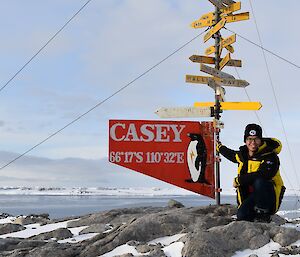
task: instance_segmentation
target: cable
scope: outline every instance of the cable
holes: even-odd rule
[[[95,105],[91,108],[70,122],[60,129],[50,135],[43,140],[21,154],[1,167],[0,166],[0,170],[4,169],[5,168],[22,157],[50,139],[71,125],[92,111],[101,105],[106,102],[119,93],[131,85],[139,79],[157,67],[165,61],[174,55],[199,37],[207,31],[203,31],[203,32],[199,34],[177,49],[157,63],[151,67],[134,79],[124,86],[122,87],[111,95]]]
[[[241,38],[250,43],[258,47],[267,52],[284,61],[288,63],[297,68],[300,68],[300,66],[290,61],[283,57],[282,57],[279,55],[267,49],[260,45],[241,35],[236,32],[229,29],[225,27],[223,27],[227,30],[231,32],[236,34],[237,35]]]
[[[49,39],[28,61],[9,79],[0,89],[0,93],[6,87],[10,84],[10,82],[16,78],[22,71],[41,51],[45,49],[47,45],[51,43],[55,38],[70,22],[86,7],[92,0],[88,0],[70,19]]]
[[[297,181],[299,188],[300,186],[300,184],[294,161],[291,151],[288,138],[287,135],[283,120],[279,105],[272,79],[271,74],[266,56],[264,50],[262,41],[258,26],[251,0],[249,0],[251,9],[254,19],[259,40],[262,50],[265,63],[269,79],[272,90],[276,105],[279,116],[284,134],[287,144],[288,150],[292,163],[293,170],[296,176]]]

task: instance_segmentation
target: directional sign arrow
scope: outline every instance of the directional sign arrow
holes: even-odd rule
[[[215,15],[215,13],[213,12],[209,12],[211,13],[207,13],[201,16],[199,19],[199,20],[203,19],[201,20],[210,19],[214,19]]]
[[[204,76],[188,75],[186,75],[186,82],[188,83],[203,84],[208,84],[209,79],[211,79],[214,77]]]
[[[202,63],[211,64],[215,64],[215,58],[213,57],[203,56],[197,55],[193,55],[189,57],[190,60],[195,63]],[[226,65],[227,66],[242,67],[242,61],[240,60],[231,59]],[[219,61],[222,62],[223,58]]]
[[[237,22],[245,20],[249,20],[250,16],[249,12],[244,12],[246,13],[241,13],[233,15],[229,15],[223,18],[225,19],[227,23]]]
[[[232,0],[222,0],[220,1],[224,4],[231,5],[237,2],[234,1]]]
[[[234,34],[224,39],[222,39],[220,46],[221,49],[226,47],[236,42],[236,34]]]
[[[260,102],[221,102],[221,109],[224,110],[257,110],[261,109],[262,106]],[[211,107],[215,105],[215,103],[213,102],[198,102],[194,103],[195,108],[196,107]]]
[[[225,7],[222,2],[223,1],[215,0],[209,0],[212,4],[221,9]]]
[[[224,15],[232,13],[236,11],[239,11],[241,8],[241,2],[236,2],[238,3],[234,3],[225,8],[221,9],[222,15]]]
[[[216,33],[224,27],[226,23],[226,19],[224,18],[222,18],[221,21],[220,21],[209,31],[205,34],[204,38],[204,42],[206,42]]]
[[[172,107],[162,108],[158,109],[155,113],[161,118],[184,118],[191,117],[195,118],[200,117],[213,117],[214,109],[213,107],[209,106],[205,107]]]
[[[250,84],[245,80],[232,79],[226,78],[214,78],[215,81],[219,84],[223,86],[239,87],[244,88],[248,86]]]
[[[211,67],[204,64],[201,64],[200,66],[200,70],[213,76],[223,79],[230,79],[235,80],[235,77],[227,73],[223,72]]]
[[[222,61],[220,61],[219,66],[220,66],[219,69],[222,70],[227,64],[231,59],[231,56],[229,52],[225,57],[225,58],[222,59]]]
[[[201,28],[211,26],[216,24],[217,23],[213,20],[215,19],[201,19],[197,20],[190,24],[192,25],[189,25],[193,28],[198,29],[196,28]]]
[[[220,99],[223,103],[225,100],[225,96],[226,92],[225,88],[222,87],[217,84],[213,79],[209,79],[208,86],[211,87],[220,98]]]

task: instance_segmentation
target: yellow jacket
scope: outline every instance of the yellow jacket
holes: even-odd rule
[[[238,175],[235,180],[238,186],[237,189],[237,201],[239,206],[250,193],[249,188],[258,177],[262,177],[268,180],[272,180],[276,197],[276,210],[274,210],[274,213],[279,209],[283,196],[285,189],[280,173],[279,167],[280,163],[278,156],[282,148],[282,145],[280,141],[274,138],[263,138],[263,144],[259,148],[257,152],[250,158],[248,155],[248,150],[246,144],[240,147],[239,151],[235,151],[228,148],[220,144],[217,146],[217,150],[226,158],[231,161],[238,164]]]

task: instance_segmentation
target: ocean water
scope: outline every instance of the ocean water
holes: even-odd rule
[[[151,197],[137,196],[102,196],[98,195],[68,196],[61,195],[57,196],[41,195],[0,195],[0,213],[8,213],[15,216],[22,215],[48,213],[51,218],[58,218],[81,215],[108,210],[122,208],[126,208],[146,206],[159,207],[167,206],[169,200],[172,199],[176,200],[182,203],[187,207],[214,205],[216,200],[201,196],[155,196]],[[293,219],[300,218],[300,206],[299,199],[294,196],[286,196],[282,203],[279,214],[285,217]],[[230,204],[236,204],[236,200],[235,196],[221,196],[221,204],[229,203]]]

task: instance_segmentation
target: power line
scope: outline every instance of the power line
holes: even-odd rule
[[[287,144],[288,150],[292,163],[293,170],[296,176],[297,181],[299,188],[300,186],[299,180],[295,165],[294,161],[290,147],[289,142],[284,124],[281,112],[276,94],[272,78],[265,52],[264,50],[262,41],[258,26],[251,0],[249,0],[256,27],[260,44],[263,54],[264,60],[266,67],[268,75],[268,76],[272,90],[276,105],[279,116],[284,134]],[[296,65],[292,64],[295,66],[298,66]]]
[[[290,64],[295,67],[300,69],[300,66],[279,55],[265,48],[261,45],[258,44],[243,36],[236,32],[229,29],[225,27],[223,27],[227,30],[231,32],[236,34],[237,35],[241,38],[250,43],[258,47],[267,52],[284,61]]]
[[[131,85],[139,79],[157,67],[171,57],[188,45],[199,37],[207,31],[203,31],[203,32],[199,34],[178,48],[166,57],[148,69],[130,82],[122,87],[118,90],[114,92],[114,93],[95,105],[85,112],[64,126],[60,129],[50,135],[43,140],[38,143],[15,158],[7,163],[1,167],[0,166],[0,170],[4,169],[5,168],[11,164],[27,154],[59,133],[82,118],[83,117],[101,105],[106,102],[119,93]]]
[[[11,81],[12,81],[24,70],[26,66],[46,48],[56,37],[77,15],[93,0],[89,0],[70,18],[50,39],[31,57],[11,78],[0,88],[0,92],[9,85]]]

